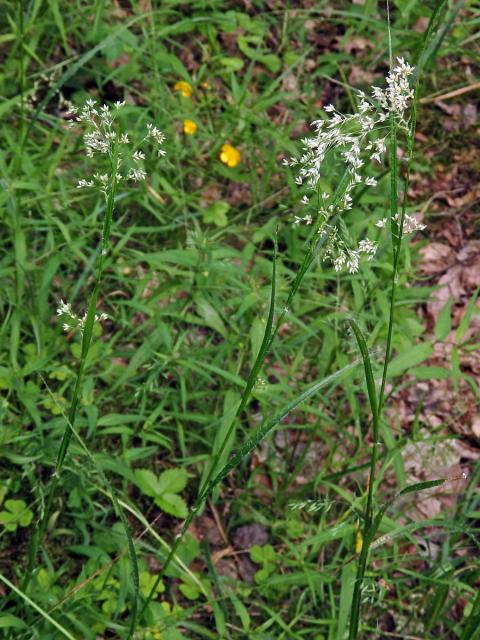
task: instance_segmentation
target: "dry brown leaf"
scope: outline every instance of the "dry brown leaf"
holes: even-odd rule
[[[422,260],[420,266],[422,272],[428,275],[436,275],[442,273],[455,264],[455,253],[451,247],[445,244],[436,242],[432,242],[421,249]]]
[[[247,550],[255,545],[264,546],[268,541],[269,537],[267,528],[265,526],[258,523],[250,523],[239,527],[233,532],[232,539],[235,548],[239,550]]]
[[[372,44],[370,40],[362,36],[350,36],[346,41],[343,46],[343,48],[349,55],[354,51],[362,52],[369,48],[372,48]]]
[[[373,73],[362,68],[356,65],[352,65],[348,80],[351,85],[372,85],[375,77]]]

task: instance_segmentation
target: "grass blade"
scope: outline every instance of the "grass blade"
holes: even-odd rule
[[[77,640],[70,633],[44,610],[23,592],[12,583],[4,576],[0,572],[0,580],[10,589],[14,592],[21,598],[31,607],[39,613],[46,620],[59,631],[62,635],[70,640]]]

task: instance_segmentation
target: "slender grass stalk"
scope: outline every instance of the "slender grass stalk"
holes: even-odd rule
[[[63,435],[59,448],[44,510],[38,527],[33,536],[29,556],[29,561],[21,589],[26,590],[31,579],[38,550],[47,526],[53,502],[59,482],[61,470],[67,453],[72,435],[72,428],[75,424],[82,385],[92,338],[97,302],[110,244],[110,234],[114,208],[117,185],[118,156],[119,152],[119,139],[117,135],[113,153],[110,159],[111,167],[111,176],[104,219],[94,287],[90,299],[86,318],[83,330],[80,359],[66,426]]]
[[[160,581],[173,558],[184,535],[199,509],[208,496],[245,457],[249,455],[268,434],[292,411],[319,391],[339,381],[344,375],[353,371],[358,366],[359,361],[355,360],[338,371],[326,377],[313,385],[284,407],[272,418],[265,421],[262,425],[238,450],[216,475],[209,474],[210,478],[204,485],[202,491],[199,495],[174,543],[160,572],[155,585]],[[142,611],[144,611],[152,597],[151,592],[145,602]]]
[[[390,126],[390,219],[392,243],[392,267],[389,314],[385,352],[380,389],[374,403],[370,397],[372,416],[372,431],[373,441],[371,453],[366,505],[364,513],[363,544],[358,561],[350,617],[349,640],[356,640],[360,622],[361,594],[367,565],[369,550],[375,532],[380,524],[384,511],[381,510],[374,522],[373,507],[373,492],[375,484],[376,468],[378,458],[379,428],[385,397],[385,388],[392,348],[393,331],[395,319],[395,309],[398,275],[408,196],[408,190],[413,158],[419,96],[420,77],[424,63],[423,56],[428,42],[437,23],[438,17],[445,0],[439,0],[432,13],[416,63],[414,94],[410,124],[406,138],[408,151],[400,221],[396,220],[398,204],[398,165],[397,161],[398,129],[395,119],[391,113]],[[390,26],[389,21],[389,55],[391,65],[393,60]],[[357,340],[361,339],[356,331]]]
[[[21,189],[15,188],[13,196],[11,209],[15,271],[15,306],[10,323],[10,358],[14,369],[18,369],[18,352],[21,330],[22,315],[25,287],[26,253],[26,240],[22,220],[22,194]],[[20,110],[18,124],[20,143],[12,161],[12,172],[14,176],[22,173],[22,149],[26,134],[25,103],[25,61],[24,57],[25,25],[25,0],[19,0],[18,5],[18,30],[17,34],[18,62],[18,92],[20,96]]]
[[[32,600],[20,589],[13,584],[13,583],[0,573],[0,581],[4,583],[12,592],[17,594],[22,599],[32,608],[34,609],[46,620],[59,631],[62,635],[70,640],[75,640],[74,636],[73,636],[48,613]]]
[[[132,608],[130,617],[129,638],[133,636],[135,629],[138,604],[139,580],[138,564],[136,558],[134,543],[129,524],[121,505],[121,502],[117,499],[115,491],[103,470],[96,460],[83,439],[70,421],[68,416],[64,413],[62,407],[58,405],[54,395],[49,387],[47,382],[42,380],[52,400],[63,415],[69,427],[70,437],[74,436],[80,446],[88,459],[99,475],[106,488],[106,493],[111,501],[116,514],[120,519],[124,529],[127,539],[127,548],[131,563],[133,581],[134,583],[134,595],[132,601]]]
[[[218,463],[230,439],[237,420],[246,407],[257,379],[258,374],[272,346],[273,342],[284,319],[305,276],[325,242],[325,238],[319,238],[318,234],[322,223],[321,219],[315,223],[310,238],[308,248],[287,296],[286,302],[275,323],[273,324],[275,305],[276,277],[277,241],[275,236],[275,248],[272,273],[272,281],[269,312],[262,342],[254,364],[247,379],[238,407],[219,449],[213,459],[212,464],[197,497],[195,502],[175,539],[170,551],[143,606],[142,613],[146,609],[167,569],[174,558],[180,544],[191,523],[213,489],[227,474],[223,472],[228,466],[230,472],[254,447],[248,449],[249,440],[246,444],[248,452],[242,446],[243,456],[233,456],[234,464],[229,463],[214,477]],[[334,205],[340,198],[347,182],[347,172],[344,172],[335,192],[333,200]],[[264,437],[265,433],[257,442]]]

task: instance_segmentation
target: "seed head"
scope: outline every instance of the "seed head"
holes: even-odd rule
[[[357,247],[352,247],[350,241],[346,236],[345,226],[340,224],[342,215],[353,208],[353,191],[359,186],[376,187],[377,179],[369,174],[371,162],[382,163],[386,149],[385,122],[392,114],[400,128],[407,126],[407,109],[413,93],[408,81],[414,69],[399,57],[397,63],[387,76],[385,89],[373,86],[369,97],[362,91],[357,92],[359,104],[358,113],[345,115],[339,112],[333,104],[325,106],[326,118],[312,122],[314,136],[301,140],[303,147],[300,157],[282,161],[286,166],[299,167],[295,182],[305,190],[300,201],[302,205],[315,209],[310,215],[294,216],[293,224],[310,224],[315,220],[319,226],[319,236],[327,238],[325,256],[332,260],[336,272],[346,269],[353,274],[359,270],[360,259],[372,260],[377,248],[376,242],[366,239],[360,240]],[[323,191],[321,198],[308,196],[309,191],[319,194],[321,181],[324,174],[324,162],[327,156],[335,162],[343,163],[346,179],[333,198]],[[403,232],[409,233],[422,228],[413,217],[407,215],[404,219]],[[387,218],[376,223],[379,228],[385,226]],[[318,200],[323,201],[323,206],[317,207]],[[329,198],[329,205],[324,204]]]
[[[90,97],[74,120],[85,127],[83,138],[86,149],[86,155],[91,158],[97,155],[104,156],[107,172],[95,172],[91,178],[80,179],[77,184],[77,188],[97,188],[107,197],[115,178],[116,183],[126,180],[137,182],[145,180],[147,174],[142,164],[146,159],[146,153],[137,144],[133,149],[129,133],[122,130],[118,117],[122,109],[125,105],[125,101],[117,101],[113,109],[106,105],[99,105]],[[140,144],[149,143],[157,150],[158,156],[165,156],[165,151],[159,147],[165,142],[165,135],[153,124],[149,123],[146,132]],[[114,159],[116,157],[116,171],[113,175]]]

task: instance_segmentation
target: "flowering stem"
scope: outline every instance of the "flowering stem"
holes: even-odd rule
[[[274,325],[273,319],[275,303],[276,255],[277,251],[275,242],[275,254],[273,264],[270,308],[264,337],[257,357],[246,382],[238,408],[218,451],[214,457],[210,468],[196,500],[173,543],[169,553],[143,606],[142,613],[146,609],[167,569],[174,558],[180,544],[191,523],[213,489],[212,482],[219,461],[230,439],[237,420],[246,407],[261,367],[272,346],[274,340],[294,298],[305,276],[319,251],[325,242],[325,238],[319,238],[318,236],[323,220],[319,220],[312,231],[311,237],[307,251],[288,294],[286,302]],[[346,170],[336,190],[333,200],[335,203],[342,196],[348,177]]]
[[[409,185],[417,119],[417,110],[419,98],[419,79],[423,64],[423,55],[437,20],[441,8],[445,4],[445,0],[439,0],[432,14],[424,37],[416,66],[416,76],[411,120],[407,135],[407,147],[408,151],[400,220],[396,217],[398,200],[397,136],[397,124],[393,114],[391,114],[390,129],[390,217],[392,240],[392,270],[388,327],[382,376],[377,405],[372,421],[373,440],[368,487],[367,502],[364,514],[363,545],[359,557],[352,601],[349,634],[349,640],[353,640],[357,638],[360,620],[361,592],[366,570],[370,545],[374,534],[372,530],[373,512],[373,494],[375,482],[376,465],[378,460],[379,426],[385,398],[385,389],[392,346],[396,296],[399,265],[408,197],[408,189]]]
[[[398,267],[398,258],[400,251],[401,236],[399,232],[400,225],[396,222],[395,217],[397,212],[398,192],[397,137],[397,122],[394,111],[390,113],[390,219],[392,239],[393,260],[390,308],[387,339],[380,393],[372,404],[372,432],[373,442],[371,452],[367,494],[367,500],[364,513],[363,542],[359,557],[352,601],[349,634],[349,640],[353,640],[357,637],[360,619],[361,597],[361,592],[366,570],[370,543],[370,536],[373,519],[373,496],[378,455],[379,433],[379,424],[383,402],[385,384],[392,344],[396,283]]]
[[[24,591],[30,582],[39,546],[43,537],[47,525],[60,477],[60,473],[68,450],[72,435],[72,428],[75,423],[87,360],[92,338],[97,303],[108,250],[117,184],[117,173],[119,158],[119,140],[117,135],[111,159],[111,179],[103,225],[100,247],[100,255],[98,259],[94,288],[92,292],[83,329],[80,359],[67,422],[59,448],[45,506],[40,522],[33,535],[30,549],[28,565],[22,587]]]

